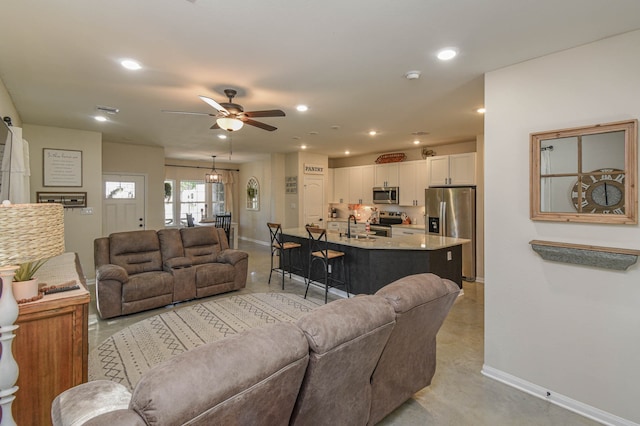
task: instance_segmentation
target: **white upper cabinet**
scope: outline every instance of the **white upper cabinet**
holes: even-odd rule
[[[425,200],[425,190],[428,186],[427,181],[427,164],[425,160],[419,160],[399,163],[398,172],[399,192],[399,204],[402,206],[424,206]]]
[[[435,156],[427,158],[428,183],[430,186],[475,185],[476,181],[475,175],[476,171],[476,153],[465,153],[440,156]]]
[[[349,203],[349,168],[334,168],[334,203]]]
[[[348,196],[349,203],[358,204],[373,204],[373,196],[372,192],[374,176],[374,166],[359,166],[355,167],[349,167],[349,182],[348,186],[349,190],[349,198]],[[336,180],[336,185],[340,185],[340,183]]]
[[[386,164],[379,164],[375,166],[375,178],[374,187],[395,187],[399,185],[398,180],[398,172],[399,168],[398,163],[390,163]]]

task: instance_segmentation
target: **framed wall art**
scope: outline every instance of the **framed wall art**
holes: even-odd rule
[[[82,151],[75,150],[51,149],[43,148],[43,186],[48,187],[82,187]]]

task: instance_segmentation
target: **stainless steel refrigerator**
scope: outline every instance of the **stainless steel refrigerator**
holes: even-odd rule
[[[425,197],[426,233],[450,237],[470,239],[470,243],[462,245],[462,270],[463,279],[467,281],[476,281],[476,187],[468,186],[466,187],[431,187],[426,189]]]

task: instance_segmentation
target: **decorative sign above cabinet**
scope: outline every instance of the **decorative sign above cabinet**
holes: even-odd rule
[[[637,119],[621,122],[569,129],[535,133],[531,134],[530,195],[530,215],[532,220],[624,224],[637,224]]]

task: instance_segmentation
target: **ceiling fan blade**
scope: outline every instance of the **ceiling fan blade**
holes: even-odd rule
[[[259,117],[280,117],[285,116],[285,113],[281,110],[264,110],[260,111],[254,111],[244,112],[245,117],[252,117],[250,118]]]
[[[198,112],[179,111],[169,110],[161,110],[161,112],[166,113],[180,114],[197,115],[213,116],[217,116],[217,114],[206,113]]]
[[[277,130],[277,127],[272,126],[265,123],[260,122],[247,118],[243,118],[242,121],[246,124],[254,126],[268,131],[272,131]]]
[[[208,97],[200,95],[200,99],[214,108],[219,111],[224,113],[229,114],[229,111],[228,111],[214,100]]]
[[[210,129],[220,129],[219,125],[217,123],[213,123],[215,124],[211,126]]]

